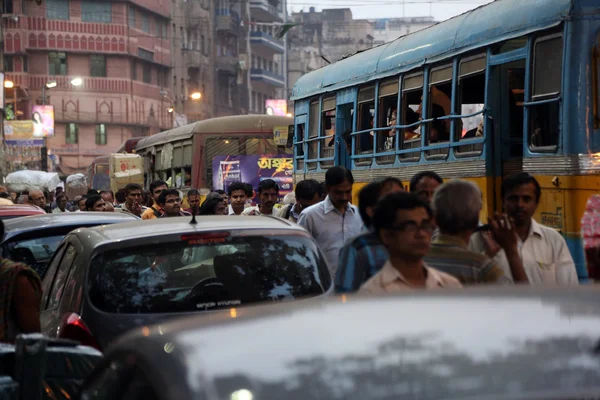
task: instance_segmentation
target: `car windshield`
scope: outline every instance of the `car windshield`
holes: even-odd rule
[[[16,262],[22,262],[35,269],[41,277],[45,271],[47,264],[65,235],[63,234],[58,234],[49,236],[27,239],[8,241],[2,244],[2,253],[4,258],[8,258]]]
[[[108,251],[97,255],[92,259],[89,276],[89,294],[92,303],[101,310],[113,313],[160,313],[202,311],[233,307],[267,301],[291,300],[304,297],[314,297],[325,293],[331,286],[330,274],[313,241],[309,238],[289,236],[272,237],[266,236],[221,237],[204,239],[197,236],[182,236],[181,242],[155,244]]]

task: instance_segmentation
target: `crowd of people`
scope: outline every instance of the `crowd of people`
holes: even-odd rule
[[[15,197],[45,209],[49,213],[93,211],[130,212],[144,220],[189,215],[270,215],[286,219],[301,226],[315,239],[331,271],[336,293],[385,293],[419,289],[461,288],[466,286],[527,284],[534,286],[578,285],[579,281],[575,265],[565,239],[555,230],[537,223],[533,218],[543,192],[537,180],[524,171],[507,177],[502,181],[501,192],[504,213],[491,214],[487,221],[479,221],[483,205],[483,196],[478,186],[467,180],[454,179],[445,182],[434,171],[422,171],[413,176],[406,191],[403,182],[393,177],[379,179],[362,187],[358,195],[358,206],[351,204],[354,184],[352,172],[340,165],[327,170],[324,183],[309,179],[297,182],[294,192],[285,195],[283,207],[276,207],[279,197],[279,186],[274,180],[264,179],[257,187],[258,205],[251,205],[255,194],[252,185],[235,181],[224,191],[210,192],[201,203],[200,191],[193,189],[186,193],[187,209],[183,208],[180,192],[160,180],[152,182],[147,193],[139,184],[129,184],[115,195],[110,190],[94,191],[70,201],[60,189],[53,194],[34,190],[14,196],[0,188],[0,199],[6,200]],[[41,289],[39,277],[26,266],[0,258],[0,341],[18,324],[22,332],[39,332],[39,308],[29,300],[40,297]],[[591,279],[600,279],[600,240],[595,232],[600,230],[600,196],[592,196],[582,224]],[[10,324],[9,313],[20,316]]]

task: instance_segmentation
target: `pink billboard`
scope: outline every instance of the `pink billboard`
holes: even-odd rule
[[[33,134],[33,137],[50,137],[54,136],[54,107],[50,105],[34,105],[32,108]]]
[[[266,114],[268,115],[287,116],[287,100],[283,99],[267,99],[265,103]]]

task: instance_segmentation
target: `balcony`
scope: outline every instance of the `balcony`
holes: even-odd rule
[[[251,14],[252,18],[258,21],[265,22],[272,22],[274,21],[279,22],[283,22],[282,13],[277,7],[272,4],[272,1],[266,0],[250,0],[250,4]]]
[[[252,68],[250,72],[251,77],[251,81],[253,84],[266,85],[273,87],[279,88],[283,88],[285,85],[285,80],[283,76],[269,71],[264,69]]]
[[[216,19],[215,29],[219,32],[229,33],[234,34],[239,36],[241,28],[240,27],[240,20],[237,14],[232,12],[228,15],[218,15]]]
[[[190,48],[184,48],[184,62],[187,68],[199,68],[203,65],[209,65],[210,63],[208,57],[202,54],[201,50],[192,49]]]
[[[285,48],[283,40],[277,39],[267,33],[258,31],[252,31],[250,34],[251,45],[254,46],[254,50],[266,57],[271,56],[275,54],[284,54]]]
[[[237,74],[238,67],[239,63],[238,57],[234,56],[226,55],[221,55],[216,57],[216,68],[220,71],[225,71],[231,74]]]

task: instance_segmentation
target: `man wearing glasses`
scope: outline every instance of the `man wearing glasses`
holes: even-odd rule
[[[169,189],[162,191],[158,198],[157,203],[162,209],[163,213],[161,218],[175,217],[182,216],[191,216],[191,214],[185,211],[181,210],[181,205],[182,201],[179,194],[178,190],[174,189]]]
[[[157,201],[161,193],[168,188],[167,183],[161,180],[156,180],[150,183],[150,192],[153,199],[153,206],[147,209],[142,215],[142,219],[153,219],[161,217],[163,212],[161,207]]]
[[[381,241],[387,249],[390,257],[381,270],[372,277],[361,287],[360,292],[373,294],[397,292],[418,289],[461,288],[461,284],[456,278],[428,266],[423,260],[429,251],[432,232],[435,227],[432,220],[432,212],[428,204],[413,194],[402,192],[387,194],[376,206],[373,217],[373,228]]]

